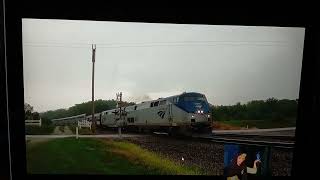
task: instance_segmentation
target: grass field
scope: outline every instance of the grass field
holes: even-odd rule
[[[51,134],[54,130],[55,126],[51,125],[44,125],[40,127],[38,126],[26,126],[25,129],[25,134],[32,135],[38,135]]]
[[[140,174],[203,174],[195,167],[188,167],[177,164],[152,152],[145,150],[134,144],[124,141],[117,141],[97,139],[89,139],[83,138],[79,139],[71,138],[64,138],[62,139],[58,139],[36,143],[29,142],[27,145],[27,167],[28,173],[44,174],[116,174],[127,174],[131,175]]]
[[[260,129],[271,128],[278,128],[291,127],[295,127],[296,125],[296,120],[231,120],[227,121],[218,121],[218,123],[220,123],[233,126],[236,127],[247,127],[251,128],[255,127]]]

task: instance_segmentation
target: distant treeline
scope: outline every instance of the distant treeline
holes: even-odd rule
[[[52,120],[50,119],[60,118],[78,115],[80,114],[84,114],[88,115],[92,113],[92,102],[90,101],[79,104],[76,104],[73,106],[67,109],[60,109],[47,111],[43,113],[40,114],[41,117],[45,119]],[[114,100],[104,100],[98,99],[100,100],[95,100],[95,113],[99,113],[103,111],[112,109],[116,108],[116,106],[117,102]],[[123,102],[123,104],[124,106],[129,105],[133,105],[136,103],[130,102]]]
[[[222,106],[212,106],[212,115],[216,121],[236,120],[286,120],[295,119],[297,115],[297,110],[298,100],[291,100],[285,99],[279,100],[274,98],[270,98],[266,100],[254,100],[249,102],[245,104],[237,103],[236,105]]]
[[[249,102],[245,104],[238,103],[234,105],[224,106],[212,106],[212,115],[214,119],[218,121],[235,120],[286,120],[295,119],[297,114],[297,100],[291,100],[285,99],[279,100],[274,98],[270,98],[266,100],[254,100]],[[66,109],[50,110],[39,114],[43,120],[51,120],[51,119],[67,117],[82,114],[90,115],[92,110],[92,105],[90,101],[78,104]],[[116,100],[102,100],[100,99],[95,101],[95,113],[99,113],[103,111],[112,109],[116,108]],[[31,114],[28,109],[32,109],[32,105],[28,105],[31,107],[25,106],[26,111],[26,115]],[[124,106],[136,104],[132,102],[124,102],[123,104]],[[33,112],[34,115],[37,112]]]

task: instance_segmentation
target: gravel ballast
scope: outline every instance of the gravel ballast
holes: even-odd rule
[[[174,138],[170,137],[152,136],[144,136],[142,137],[138,137],[124,138],[128,141],[138,145],[153,152],[158,153],[180,164],[184,164],[190,166],[194,166],[198,167],[210,175],[223,175],[224,151],[224,143],[218,143],[201,141],[181,139]],[[289,176],[290,174],[293,155],[293,151],[289,149],[289,150],[277,148],[272,148],[271,166],[272,176]]]

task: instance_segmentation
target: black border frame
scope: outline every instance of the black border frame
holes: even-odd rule
[[[0,33],[0,60],[1,58],[0,65],[0,83],[1,81],[0,90],[0,98],[1,106],[0,104],[1,109],[0,118],[1,116],[0,123],[0,127],[4,129],[2,130],[1,128],[0,133],[0,146],[1,148],[0,153],[5,155],[3,159],[1,159],[0,163],[0,167],[2,167],[0,175],[0,179],[9,179],[10,175],[10,163],[9,159],[10,159],[8,133],[8,127],[7,114],[8,116],[7,101],[6,88],[5,84],[6,80],[6,75],[5,71],[6,67],[5,58],[6,60],[6,55],[5,38],[6,40],[5,32],[4,19],[5,15],[4,11],[1,11],[5,8],[4,7],[2,2],[0,5],[0,28],[1,26]]]
[[[108,4],[91,6],[88,2],[82,5],[76,4],[69,5],[56,3],[52,4],[45,2],[42,4],[27,2],[23,4],[17,5],[17,2],[5,0],[6,16],[5,21],[7,41],[6,39],[7,54],[8,100],[9,118],[10,126],[12,179],[36,178],[43,179],[44,176],[26,175],[26,164],[24,124],[20,119],[24,119],[23,103],[24,104],[23,77],[22,44],[21,18],[60,19],[111,21],[138,22],[198,24],[233,25],[272,26],[306,27],[304,52],[303,57],[300,86],[298,114],[296,133],[296,146],[294,150],[294,156],[292,170],[292,176],[304,175],[308,172],[318,172],[309,165],[310,160],[304,155],[312,153],[314,140],[316,130],[316,126],[309,125],[316,121],[316,114],[319,109],[319,104],[320,100],[319,96],[320,88],[317,89],[317,82],[320,82],[320,75],[318,71],[320,67],[318,50],[320,46],[320,30],[318,25],[313,20],[316,16],[310,13],[305,13],[300,10],[295,9],[290,11],[282,10],[259,10],[247,8],[210,9],[208,8],[202,9],[190,8],[186,9],[168,8],[111,8]],[[76,178],[84,179],[101,178],[104,176],[76,176]],[[45,178],[60,179],[62,176],[45,176]],[[69,179],[71,176],[63,176]]]

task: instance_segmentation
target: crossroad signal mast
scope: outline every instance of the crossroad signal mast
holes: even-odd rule
[[[117,98],[117,108],[119,108],[119,112],[118,110],[119,115],[118,126],[119,124],[118,128],[118,132],[121,139],[122,134],[121,136],[121,130],[122,126],[121,128],[122,124],[121,125],[122,121],[122,92],[116,94]]]
[[[121,115],[122,109],[121,110],[122,105],[121,107],[122,103],[122,92],[116,94],[117,98],[117,108],[119,108],[120,119],[121,119]]]
[[[96,44],[92,44],[92,130],[95,135],[96,131],[96,120],[94,116],[95,112],[94,107],[94,80],[95,60]]]

